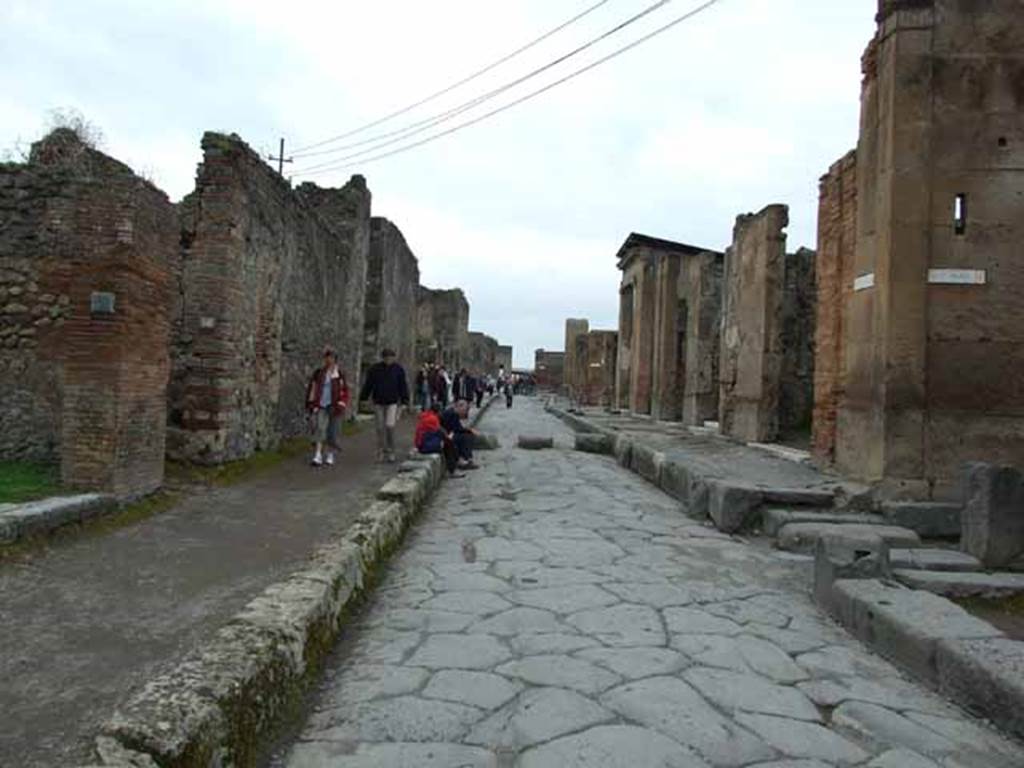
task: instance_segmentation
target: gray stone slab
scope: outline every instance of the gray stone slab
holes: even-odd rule
[[[487,710],[495,709],[503,705],[523,690],[523,685],[496,674],[475,671],[457,670],[441,670],[432,676],[422,694],[426,698],[439,699],[477,707]]]
[[[465,739],[467,743],[502,749],[521,749],[613,719],[614,715],[605,708],[575,692],[556,688],[536,688],[527,690],[517,698],[476,725]]]
[[[518,448],[526,450],[539,450],[550,449],[554,447],[554,442],[553,438],[549,436],[527,435],[520,435],[518,439]]]
[[[895,578],[909,587],[952,598],[964,598],[975,597],[993,599],[1011,597],[1024,592],[1024,574],[1014,573],[980,573],[914,570],[894,570],[893,574]]]
[[[942,768],[939,764],[917,753],[907,749],[897,749],[888,751],[868,764],[867,768]]]
[[[733,533],[753,527],[760,523],[760,512],[763,501],[763,494],[760,489],[740,483],[721,480],[708,481],[708,514],[718,530],[728,533]]]
[[[914,530],[923,538],[950,538],[957,539],[961,536],[963,504],[932,502],[886,502],[881,505],[881,513],[891,524]]]
[[[288,768],[453,768],[499,768],[496,755],[490,750],[456,744],[420,743],[360,744],[354,745],[346,741],[317,741],[297,743],[288,754]]]
[[[552,633],[531,635],[519,634],[510,638],[509,642],[514,652],[520,656],[540,655],[558,653],[570,653],[584,649],[593,648],[600,645],[598,641],[592,638],[576,634]]]
[[[676,651],[664,648],[605,648],[591,648],[578,651],[573,655],[600,665],[628,679],[637,679],[674,673],[689,665],[687,658]]]
[[[409,666],[418,666],[436,669],[446,668],[463,669],[490,669],[507,660],[512,655],[507,647],[496,638],[487,634],[469,635],[437,634],[428,637],[408,661]]]
[[[977,557],[988,567],[997,568],[1007,566],[1024,553],[1024,473],[1013,467],[978,463],[968,465],[964,470],[962,481],[966,503],[963,515],[962,546],[964,550]]]
[[[921,754],[936,756],[950,754],[956,751],[957,747],[953,742],[928,728],[914,722],[887,708],[874,704],[863,702],[848,702],[839,706],[833,714],[832,721],[834,727],[857,736],[863,740],[881,747],[892,746],[910,749]]]
[[[557,633],[565,629],[553,613],[533,608],[520,607],[511,609],[467,626],[466,632],[474,634],[490,634],[505,637],[514,637],[535,634]]]
[[[1024,642],[998,637],[983,639],[961,639],[947,638],[937,643],[936,657],[939,685],[943,694],[974,711],[982,714],[1018,738],[1024,738]]]
[[[575,690],[585,694],[593,695],[605,690],[622,681],[620,676],[584,660],[564,655],[551,654],[523,658],[498,666],[496,672],[511,678],[518,678],[534,685],[547,685]]]
[[[342,684],[341,688],[332,688],[319,705],[321,709],[332,709],[351,704],[358,701],[368,701],[378,698],[398,696],[415,692],[429,679],[430,675],[429,670],[393,665],[363,664],[354,664],[341,676]]]
[[[743,633],[743,627],[730,619],[718,616],[696,607],[667,607],[663,612],[669,631],[675,634],[737,635]]]
[[[762,511],[762,529],[766,535],[773,537],[777,536],[780,529],[787,524],[804,522],[821,523],[873,525],[884,525],[888,524],[884,518],[879,515],[846,513],[817,509],[807,510],[767,507]]]
[[[983,570],[979,560],[970,554],[956,550],[921,548],[913,549],[890,549],[889,558],[890,567],[894,569],[963,572],[975,572]]]
[[[596,728],[560,739],[528,751],[521,756],[517,768],[708,768],[708,764],[692,752],[674,741],[654,731],[633,726],[617,725]]]
[[[575,450],[583,452],[596,454],[611,455],[614,453],[614,438],[609,435],[597,433],[586,434],[580,433],[575,435]]]
[[[1002,636],[991,625],[972,616],[955,604],[936,595],[874,580],[840,580],[833,585],[833,601],[839,620],[856,636],[885,656],[896,661],[926,681],[936,683],[935,650],[939,640],[956,639],[976,639]]]
[[[478,615],[494,614],[514,607],[511,603],[492,592],[476,590],[472,591],[456,591],[444,592],[420,604],[419,608],[423,610],[473,614]]]
[[[509,599],[517,603],[558,613],[569,613],[592,608],[603,607],[620,602],[620,598],[613,595],[597,586],[585,584],[516,591],[509,595]]]
[[[662,646],[666,644],[667,639],[658,613],[648,606],[621,604],[616,606],[579,612],[568,617],[566,621],[583,633],[591,635],[610,646]]]
[[[764,760],[773,756],[773,751],[761,741],[712,708],[692,687],[678,678],[657,677],[628,684],[610,691],[601,698],[602,704],[629,719],[656,730],[694,749],[717,766],[743,766],[758,760]]]
[[[312,719],[313,729],[308,739],[318,741],[384,742],[458,742],[484,714],[480,709],[450,702],[429,700],[411,696],[403,696],[366,703],[360,703],[316,714]]]
[[[819,724],[763,715],[740,713],[736,718],[740,724],[751,730],[780,752],[791,757],[819,759],[833,766],[849,766],[859,764],[871,756],[859,746],[835,732]]]
[[[793,683],[808,679],[808,673],[794,662],[789,655],[767,640],[747,635],[742,635],[734,638],[710,635],[679,635],[673,641],[674,647],[683,651],[698,664],[743,672],[752,671],[777,683]]]
[[[692,685],[706,698],[727,711],[734,710],[774,715],[796,720],[819,721],[821,716],[814,703],[796,688],[775,684],[755,674],[715,668],[693,667],[683,673],[684,679]]]
[[[791,523],[782,527],[778,533],[777,546],[786,551],[813,554],[819,540],[826,537],[846,541],[851,548],[861,541],[870,546],[879,536],[891,547],[911,548],[920,545],[920,539],[915,532],[889,525],[836,524],[830,523]]]
[[[777,505],[800,506],[822,509],[827,509],[833,506],[836,495],[832,489],[794,488],[761,486],[763,501],[766,505]]]

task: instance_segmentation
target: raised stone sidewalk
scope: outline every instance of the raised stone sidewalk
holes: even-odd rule
[[[275,756],[272,765],[290,768],[510,768],[666,768],[829,768],[1007,768],[1024,765],[1024,748],[909,679],[847,635],[808,599],[804,576],[788,554],[757,548],[681,515],[679,503],[603,456],[572,451],[573,435],[535,402],[521,397],[512,411],[496,410],[483,423],[506,448],[487,454],[485,469],[442,487],[333,659],[298,740]],[[554,436],[555,450],[527,451],[514,447],[519,434]]]

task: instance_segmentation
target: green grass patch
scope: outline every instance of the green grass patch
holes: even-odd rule
[[[57,494],[60,490],[59,468],[55,465],[16,461],[1,461],[0,466],[0,503],[20,503]]]

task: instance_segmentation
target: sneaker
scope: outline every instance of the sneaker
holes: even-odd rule
[[[480,469],[480,465],[479,465],[474,462],[469,462],[460,466],[461,469],[466,470],[475,470]]]
[[[328,453],[325,462],[327,466],[333,466],[335,462],[335,457],[333,453]]]
[[[312,458],[311,463],[312,466],[317,467],[321,466],[323,462],[321,456],[318,454]]]

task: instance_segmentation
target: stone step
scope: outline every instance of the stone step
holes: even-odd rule
[[[776,537],[780,529],[784,526],[791,523],[824,523],[847,524],[888,525],[887,521],[879,515],[865,514],[838,513],[831,509],[798,509],[766,508],[763,512],[763,530],[766,535]]]
[[[910,570],[893,570],[893,577],[908,587],[929,592],[951,598],[981,598],[996,599],[1010,597],[1024,593],[1024,574],[1014,573],[982,573]]]
[[[841,539],[847,546],[856,548],[858,542],[864,542],[865,549],[874,549],[879,537],[891,547],[908,548],[920,547],[920,538],[914,531],[889,525],[825,523],[821,522],[797,522],[788,524],[779,529],[776,546],[786,551],[813,554],[820,539],[827,538]]]
[[[774,504],[807,507],[825,508],[833,506],[835,498],[835,492],[831,488],[827,490],[808,488],[759,487],[764,504]]]
[[[923,538],[959,538],[961,534],[962,505],[955,503],[929,502],[884,502],[881,508],[882,515],[892,524],[915,530]]]
[[[971,555],[960,551],[936,549],[920,548],[916,549],[892,549],[889,553],[889,564],[892,569],[905,570],[935,571],[950,572],[981,572],[983,568],[979,560]]]

